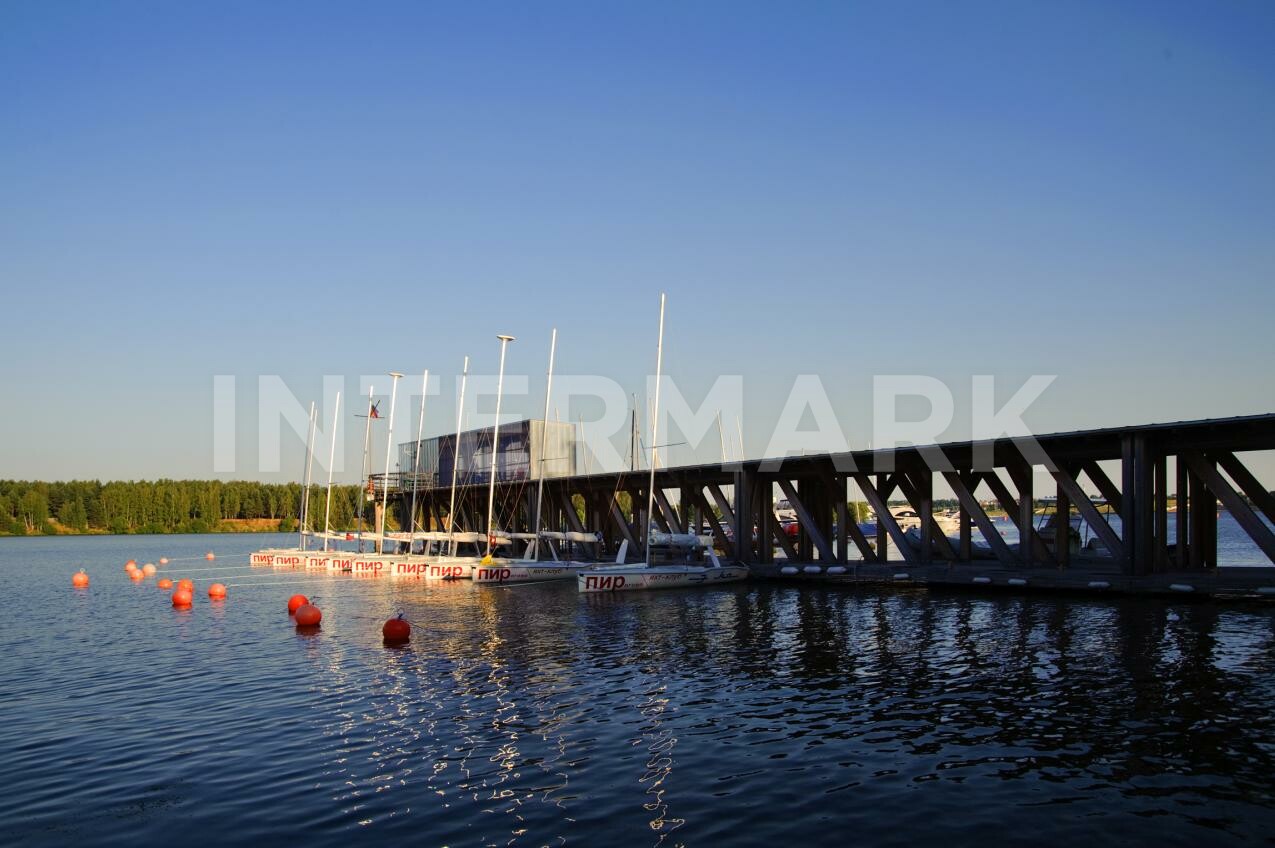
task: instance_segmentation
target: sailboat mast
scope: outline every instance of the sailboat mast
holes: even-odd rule
[[[539,455],[538,482],[533,534],[534,534],[535,558],[539,558],[539,536],[541,525],[542,502],[545,470],[545,453],[547,448],[548,416],[550,405],[554,360],[556,348],[556,328],[553,328],[551,335],[551,345],[547,377],[545,404]]]
[[[305,550],[305,533],[309,510],[309,502],[313,455],[313,442],[316,425],[316,413],[315,404],[312,400],[310,408],[308,432],[306,446],[307,459],[304,477],[304,487],[301,495],[298,549]]]
[[[503,377],[506,351],[508,342],[513,341],[514,337],[506,335],[496,336],[501,342],[501,351],[498,382],[497,399],[491,451],[491,469],[489,475],[489,487],[487,511],[487,543],[486,556],[490,557],[493,548],[494,514],[494,495],[495,483],[498,469],[500,412],[503,386]]]
[[[415,530],[416,503],[417,499],[418,477],[420,466],[420,453],[422,441],[424,416],[429,375],[429,370],[425,369],[423,378],[421,399],[418,422],[418,431],[413,463],[411,506],[409,516],[409,554],[414,543],[411,537]]]
[[[369,474],[368,458],[371,421],[372,419],[374,387],[369,386],[368,407],[365,426],[365,437],[363,446],[362,473],[358,495],[358,517],[357,528],[359,553],[363,552],[362,530],[363,526],[363,516],[365,505],[363,490],[367,483]]]
[[[456,440],[453,448],[451,488],[448,513],[449,555],[455,556],[455,543],[454,539],[455,527],[455,510],[454,512],[457,477],[460,458],[460,445],[464,403],[469,363],[469,357],[465,356],[464,361],[460,392],[457,410]]]
[[[330,454],[328,466],[328,477],[325,512],[324,539],[324,552],[328,550],[330,527],[330,518],[334,460],[341,395],[339,391],[336,395],[332,426]]]
[[[634,394],[631,408],[630,435],[630,468],[631,472],[636,472],[638,465],[638,436],[637,413],[637,403],[636,394]]]
[[[398,372],[388,372],[392,379],[391,405],[388,424],[385,469],[383,477],[383,491],[382,506],[378,529],[378,552],[385,554],[385,546],[384,531],[388,508],[389,473],[393,444],[393,429],[397,386],[398,380],[405,375]]]
[[[665,306],[665,293],[661,293],[660,304],[659,333],[658,338],[654,401],[652,416],[652,428],[651,458],[648,491],[647,525],[645,529],[646,545],[645,544],[646,564],[650,565],[651,522],[653,518],[655,475],[658,458],[659,397],[662,369],[662,352]]]

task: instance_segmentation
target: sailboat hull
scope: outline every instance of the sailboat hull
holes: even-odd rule
[[[547,580],[568,579],[575,577],[582,571],[595,567],[594,563],[552,562],[511,562],[495,562],[489,565],[480,564],[474,568],[472,578],[474,583],[489,584],[504,584]]]
[[[750,573],[745,566],[724,565],[720,566],[657,566],[609,567],[581,572],[577,576],[577,588],[584,593],[648,590],[710,585],[744,580]]]

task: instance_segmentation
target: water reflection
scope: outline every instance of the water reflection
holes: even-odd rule
[[[751,584],[696,591],[579,596],[571,585],[493,591],[468,585],[315,578],[312,593],[323,598],[322,630],[296,634],[280,607],[292,588],[239,590],[224,604],[176,614],[163,598],[96,575],[88,593],[71,593],[64,578],[24,611],[30,581],[0,587],[30,622],[0,633],[2,679],[24,682],[13,698],[0,700],[0,740],[25,778],[0,803],[0,814],[23,838],[161,839],[171,818],[149,812],[151,803],[172,806],[207,840],[231,845],[307,832],[316,843],[345,844],[353,836],[458,845],[628,844],[679,845],[826,843],[836,832],[869,844],[907,844],[943,836],[967,843],[1030,832],[1046,844],[1136,831],[1140,840],[1182,844],[1240,844],[1262,839],[1275,829],[1275,614],[1270,607],[1174,602],[1042,598]],[[79,615],[65,643],[33,625],[57,602]],[[385,649],[380,625],[401,610],[414,625],[409,647]],[[144,651],[122,649],[146,630],[156,634]],[[72,785],[81,816],[70,816],[63,801]]]

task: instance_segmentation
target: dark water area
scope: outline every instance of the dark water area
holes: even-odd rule
[[[415,845],[774,845],[1061,844],[1250,845],[1275,837],[1275,607],[1166,600],[1089,599],[750,584],[695,590],[580,596],[571,583],[499,588],[248,569],[246,553],[283,537],[162,536],[0,539],[0,820],[5,844],[247,844],[267,841],[325,845],[401,841]],[[194,609],[176,612],[152,580],[134,585],[123,572],[124,560],[155,561],[173,557],[163,574],[197,580]],[[299,590],[315,598],[325,617],[318,633],[298,635],[285,612],[286,598]],[[400,610],[416,625],[409,648],[383,646],[380,625]],[[215,579],[231,586],[225,603],[209,602],[205,587]],[[89,590],[71,589],[71,573],[83,566],[92,576]]]

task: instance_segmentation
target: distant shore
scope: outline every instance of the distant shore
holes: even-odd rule
[[[150,528],[142,528],[122,533],[115,533],[107,529],[99,528],[77,529],[63,525],[54,520],[47,521],[42,529],[24,533],[0,532],[0,538],[67,536],[153,535],[204,534],[208,533],[227,534],[268,533],[296,533],[296,523],[294,519],[223,519],[213,527],[164,529]]]

